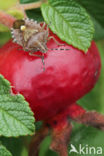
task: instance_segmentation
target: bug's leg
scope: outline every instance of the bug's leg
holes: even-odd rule
[[[24,47],[24,45],[20,48],[17,49],[19,50],[21,50],[27,52],[30,51]]]
[[[47,30],[48,36],[49,34],[49,25],[47,25],[46,32]]]
[[[42,57],[43,69],[45,72],[45,65],[44,58],[44,54],[42,54]]]
[[[24,48],[23,46],[22,48],[18,48],[18,50],[22,51],[29,52],[29,50]]]
[[[19,51],[23,50],[23,48],[18,48],[18,52]]]
[[[44,23],[43,21],[42,29],[43,31],[46,25],[45,21]]]
[[[47,50],[54,50],[49,48],[48,48]]]
[[[35,54],[32,52],[30,52],[29,55],[32,56],[36,56],[42,58],[42,56],[40,55]]]
[[[43,45],[38,41],[36,41],[37,45],[39,45],[39,48],[40,46],[42,50],[40,50],[44,52],[42,52],[42,56],[40,56],[42,60],[43,66],[43,70],[45,70],[44,55],[45,52],[46,54],[46,48],[43,46],[45,45]],[[35,56],[36,56],[36,55],[35,54]],[[38,54],[38,56],[39,56],[39,55]]]
[[[35,42],[39,45],[40,48],[41,46],[42,51],[45,51],[43,52],[41,53],[46,53],[46,49],[45,49],[44,45],[43,45],[38,41]]]
[[[50,24],[47,24],[46,31],[50,32],[49,31],[49,26],[51,25],[51,21]],[[46,23],[44,21],[43,24],[42,29],[44,29],[46,25]]]
[[[54,40],[56,44],[60,46],[65,45],[66,44],[60,44],[53,36],[49,36],[51,37],[48,37],[48,42],[51,38],[52,39]]]
[[[32,52],[30,52],[29,55],[34,56],[40,57],[42,59],[43,69],[45,72],[45,65],[44,58],[44,54],[41,55],[43,56],[35,54]]]

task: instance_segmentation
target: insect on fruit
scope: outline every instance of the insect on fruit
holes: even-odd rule
[[[38,56],[42,58],[43,66],[44,64],[44,55],[47,51],[48,50],[47,46],[47,42],[51,39],[52,39],[59,45],[60,45],[56,39],[52,36],[49,37],[49,30],[47,25],[47,27],[45,30],[46,25],[45,21],[41,27],[41,23],[36,23],[38,22],[31,19],[25,18],[27,19],[21,20],[16,20],[13,24],[13,28],[11,28],[12,38],[14,39],[13,42],[15,42],[20,45],[22,46],[24,51],[28,51],[30,55]],[[41,55],[43,56],[34,54],[35,52],[39,51],[43,54]]]
[[[92,40],[91,46],[85,54],[80,50],[60,40],[57,35],[54,34],[50,31],[48,31],[48,27],[45,26],[45,22],[42,26],[37,22],[26,19],[24,20],[18,20],[12,19],[10,23],[9,22],[9,27],[13,26],[12,32],[14,40],[18,45],[10,41],[0,48],[0,73],[7,79],[11,82],[12,88],[12,93],[15,94],[21,93],[29,103],[32,110],[37,121],[43,120],[43,126],[41,130],[39,130],[33,138],[30,145],[29,156],[38,155],[41,142],[47,135],[51,134],[51,143],[50,148],[55,151],[61,156],[68,156],[68,152],[67,147],[69,143],[70,136],[72,129],[72,121],[87,125],[92,126],[101,130],[104,130],[104,115],[101,114],[95,111],[88,111],[84,109],[84,108],[77,104],[77,101],[86,94],[93,88],[97,81],[99,77],[101,68],[101,61],[99,53],[95,43]],[[41,69],[41,58],[37,58],[31,55],[31,60],[29,55],[26,55],[26,51],[30,51],[29,54],[36,55],[33,53],[39,50],[43,55],[48,49],[53,47],[57,48],[57,41],[60,43],[64,43],[65,50],[63,53],[63,49],[58,49],[58,56],[56,50],[51,50],[47,54],[46,64],[45,69],[46,67],[44,74]],[[24,51],[23,50],[19,53],[19,44],[23,47]],[[52,40],[47,43],[50,38],[53,38],[56,42]],[[69,49],[71,51],[65,51]],[[53,51],[54,55],[51,55]]]

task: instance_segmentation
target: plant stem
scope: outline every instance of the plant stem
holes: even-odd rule
[[[38,8],[41,6],[42,2],[36,2],[34,3],[24,4],[20,4],[20,7],[24,10],[28,10]]]
[[[40,7],[42,3],[47,2],[47,0],[41,0],[41,1],[33,3],[26,4],[22,4],[18,3],[17,5],[10,9],[18,9],[22,11],[24,15],[24,17],[27,17],[25,13],[25,10],[28,10],[38,8]],[[8,27],[9,28],[11,28],[12,27],[14,22],[16,19],[12,16],[8,14],[3,11],[0,10],[0,24],[2,24]]]
[[[28,10],[39,8],[40,8],[42,3],[47,3],[47,0],[42,0],[38,2],[29,3],[25,4],[21,4],[19,3],[15,6],[13,8],[21,9],[22,11],[25,10],[23,11]]]
[[[39,156],[39,151],[40,145],[43,139],[48,135],[49,129],[45,124],[39,131],[40,132],[38,132],[34,135],[32,140],[30,144],[29,154],[27,155],[32,156]]]
[[[3,11],[0,10],[0,23],[8,27],[9,28],[11,28],[12,27],[14,22],[16,19],[12,16],[8,14]]]

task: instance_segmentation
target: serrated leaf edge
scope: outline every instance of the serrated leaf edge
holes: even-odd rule
[[[85,49],[85,47],[81,41],[80,42],[83,48],[80,48],[74,44],[72,44],[69,40],[69,42],[62,38],[64,37],[60,36],[59,37],[59,33],[58,35],[56,31],[55,32],[51,25],[49,25],[49,24],[46,19],[45,19],[43,14],[44,14],[42,10],[44,10],[44,7],[47,6],[53,8],[53,6],[51,4],[47,3],[49,4],[46,4],[45,3],[41,5],[41,9],[43,17],[45,21],[49,26],[50,28],[53,32],[53,33],[57,34],[58,37],[69,44],[70,45],[74,46],[74,47],[79,49],[85,52],[87,52],[89,47],[90,47],[92,39],[93,39],[94,30],[94,26],[92,21],[90,20],[90,16],[88,14],[86,14],[87,17],[89,21],[92,26],[92,30],[90,43]],[[67,22],[65,18],[61,15],[60,14],[56,8],[54,7],[54,10],[64,19],[66,23],[68,23],[68,26],[69,24],[71,28],[72,29],[73,29],[74,33],[77,34],[76,32],[72,27],[70,24],[70,23],[69,23]],[[87,13],[86,11],[86,9],[82,8],[80,9],[82,9]],[[80,6],[78,3],[77,4]],[[78,39],[79,41],[79,38]]]
[[[34,115],[33,111],[32,113],[30,106],[29,108],[29,104],[27,101],[26,102],[24,96],[20,94],[11,94],[11,87],[12,89],[11,84],[7,79],[5,79],[3,75],[0,74],[0,78],[7,86],[9,90],[10,88],[10,93],[7,94],[8,96],[10,94],[10,96],[16,96],[14,97],[19,96],[20,99],[18,100],[20,100],[28,106],[28,107],[27,107],[30,114],[30,115]],[[13,137],[11,136],[15,137],[20,136],[31,135],[35,133],[33,132],[31,132],[32,131],[28,129],[24,124],[23,122],[22,125],[24,125],[25,128],[29,131],[30,131],[30,134],[29,132],[24,134],[20,135],[8,135],[10,136],[7,135],[6,137]],[[6,112],[10,117],[11,115],[13,119],[14,117],[12,115],[7,112]],[[33,116],[33,120],[35,123],[35,119]],[[19,121],[21,123],[21,121],[16,119],[15,117],[15,120]],[[1,134],[0,134],[0,136],[5,136]],[[35,124],[34,126],[34,131],[35,129]],[[1,108],[0,108],[1,110],[3,109]],[[4,110],[3,110],[4,112],[6,111]]]

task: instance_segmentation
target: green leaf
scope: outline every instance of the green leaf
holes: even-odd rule
[[[27,10],[26,12],[27,16],[31,19],[33,19],[39,22],[40,22],[44,21],[42,16],[40,8],[35,8],[37,9]]]
[[[96,0],[89,0],[91,1],[87,0],[86,1],[80,0],[75,0],[81,3],[79,4],[82,4],[93,17],[104,27],[104,0],[98,0],[100,1]]]
[[[8,137],[10,136],[14,136],[29,135],[34,133],[34,119],[33,114],[28,104],[25,100],[23,96],[19,94],[18,95],[14,95],[11,91],[10,83],[6,80],[0,74],[0,135]]]
[[[71,141],[69,145],[68,151],[70,152],[70,148],[71,150],[70,145],[70,144],[74,145],[79,152],[79,149],[80,143],[82,147],[85,147],[84,152],[87,153],[86,150],[86,144],[89,147],[94,147],[96,149],[96,153],[95,154],[92,150],[91,154],[89,151],[88,154],[78,154],[73,152],[72,154],[71,152],[71,156],[77,156],[81,155],[82,156],[82,155],[91,156],[98,156],[97,151],[97,147],[101,147],[103,151],[104,147],[104,139],[102,139],[104,136],[104,132],[91,127],[81,126],[73,132],[72,133],[70,141],[71,139]],[[69,152],[69,156],[70,156],[70,154]]]
[[[49,136],[47,136],[42,142],[40,146],[40,149],[39,156],[57,156],[59,155],[55,152],[49,149],[49,147],[51,143],[51,137]]]
[[[23,4],[27,3],[31,3],[39,1],[40,0],[20,0],[20,3]]]
[[[0,32],[8,32],[9,30],[10,29],[5,26],[1,24],[0,25]]]
[[[26,136],[28,137],[24,136],[26,137],[20,137],[16,138],[12,137],[8,138],[4,137],[0,137],[0,139],[3,145],[11,152],[13,156],[21,156],[22,151],[25,145],[24,142],[27,142],[23,139],[31,136]]]
[[[12,154],[2,145],[0,145],[0,156],[12,156]]]
[[[85,7],[87,11],[91,16],[93,20],[95,27],[95,34],[94,39],[98,40],[104,38],[104,0],[98,0],[100,1],[96,0],[75,0],[78,2],[84,7]]]
[[[0,9],[5,10],[9,9],[9,8],[14,6],[15,4],[16,6],[17,0],[6,0],[6,2],[5,2],[2,0],[0,0]]]
[[[51,30],[59,36],[62,40],[67,42],[69,44],[73,45],[73,46],[82,50],[86,52],[90,46],[94,31],[93,24],[90,18],[85,9],[78,4],[75,0],[69,0],[71,1],[65,0],[49,0],[49,4],[42,4],[42,6],[41,8],[44,19],[45,19],[46,23],[50,24],[50,26]]]
[[[94,40],[99,41],[97,40],[101,40],[104,39],[104,29],[100,24],[100,23],[93,18],[92,19],[95,27]]]
[[[11,36],[10,32],[0,32],[0,47],[8,41],[11,37]]]
[[[22,11],[17,9],[11,9],[13,10],[8,10],[7,13],[13,16],[17,19],[23,19],[24,17],[24,15]]]

